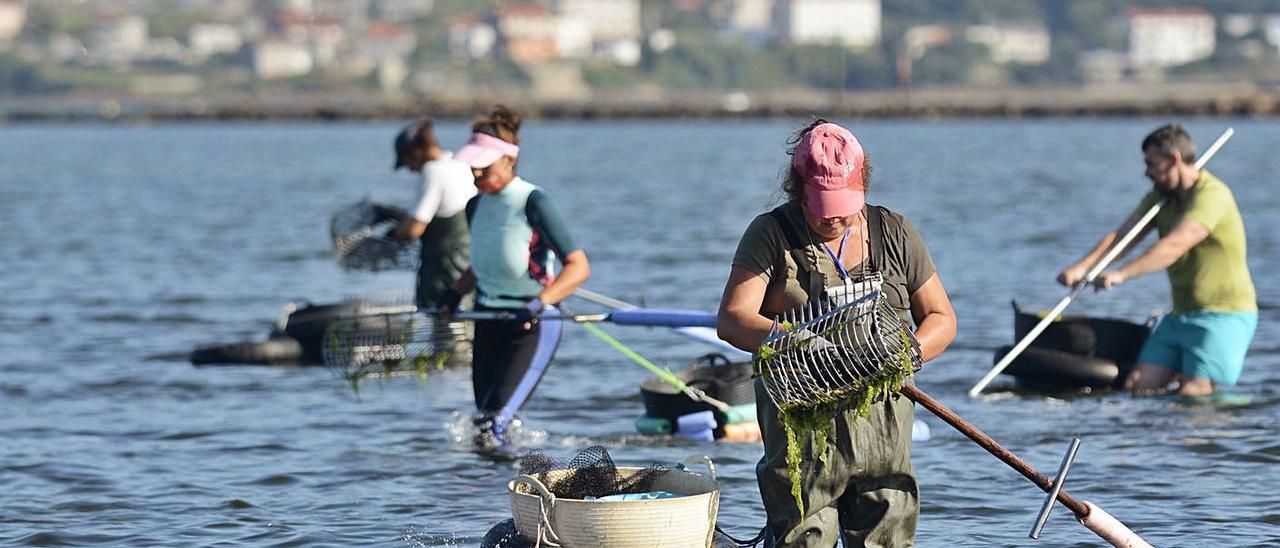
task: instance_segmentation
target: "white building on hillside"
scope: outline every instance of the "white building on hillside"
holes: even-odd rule
[[[244,42],[242,36],[237,28],[226,24],[216,24],[203,23],[193,25],[188,29],[187,38],[188,47],[193,55],[201,58],[223,53],[233,53],[239,50]]]
[[[625,40],[638,40],[641,35],[641,12],[639,0],[556,0],[556,11],[560,16],[584,21],[591,35],[592,42],[603,43]]]
[[[149,42],[149,25],[145,18],[135,15],[109,15],[94,19],[87,30],[85,44],[87,62],[97,65],[117,66],[126,66],[136,61],[144,54]]]
[[[547,62],[565,58],[584,58],[592,53],[591,35],[587,24],[581,19],[559,15],[540,5],[531,3],[506,4],[494,10],[498,35],[509,57],[517,62],[533,64]]]
[[[380,20],[374,20],[367,25],[359,39],[359,49],[362,54],[380,62],[391,60],[405,61],[412,55],[417,45],[417,38],[415,33],[407,27]]]
[[[347,32],[337,20],[319,17],[301,18],[294,16],[285,16],[280,18],[280,36],[287,41],[306,46],[311,62],[311,68],[329,68],[338,63],[340,52],[348,38]]]
[[[368,24],[371,10],[371,0],[310,0],[312,5],[311,17],[319,19],[326,19],[335,21],[345,29],[359,30]]]
[[[286,78],[304,75],[312,71],[314,65],[312,55],[306,46],[297,42],[276,40],[267,40],[255,44],[252,54],[252,62],[255,75],[261,79],[269,79]]]
[[[1238,13],[1225,14],[1221,19],[1221,27],[1228,37],[1239,39],[1244,37],[1254,31],[1258,24],[1256,19],[1252,14]]]
[[[274,2],[270,2],[270,6],[283,13],[305,17],[312,17],[314,8],[312,0],[274,0]],[[261,4],[267,4],[266,1]]]
[[[1280,14],[1272,14],[1266,16],[1263,21],[1263,27],[1266,40],[1269,44],[1277,48],[1277,51],[1280,52]]]
[[[755,43],[762,44],[773,37],[774,0],[722,0],[712,12],[717,24],[721,28]]]
[[[24,24],[25,20],[26,10],[24,2],[12,0],[0,0],[0,42],[6,42],[12,40],[18,36]]]
[[[1043,24],[1032,22],[1022,23],[1003,23],[969,26],[965,33],[965,38],[971,42],[986,45],[990,52],[992,60],[998,63],[1010,63],[1026,65],[1039,65],[1048,61],[1051,51],[1051,35]]]
[[[755,32],[771,30],[773,21],[774,0],[728,0],[726,7],[726,22],[729,29],[739,32]]]
[[[774,22],[777,35],[795,44],[817,43],[836,44],[852,47],[870,47],[879,43],[881,35],[881,0],[776,0]]]
[[[375,5],[377,15],[382,19],[394,22],[404,22],[430,15],[434,8],[434,0],[378,0]]]
[[[88,48],[93,49],[106,49],[131,54],[139,52],[145,48],[149,39],[149,27],[146,19],[136,15],[122,15],[124,16],[105,17],[93,22],[88,31]]]
[[[1211,14],[1200,8],[1186,7],[1161,9],[1151,8],[1132,9],[1128,13],[1129,37],[1129,61],[1134,68],[1160,68],[1176,66],[1204,59],[1210,56],[1215,48],[1215,20]]]
[[[454,18],[447,23],[447,41],[450,54],[456,57],[477,59],[487,56],[493,49],[497,41],[497,34],[494,27],[471,15],[462,15]]]

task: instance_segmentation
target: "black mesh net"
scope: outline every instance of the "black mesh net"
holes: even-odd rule
[[[559,498],[581,499],[621,494],[647,493],[654,490],[654,484],[671,469],[664,465],[655,463],[636,471],[620,471],[604,447],[592,445],[569,459],[550,457],[540,451],[532,451],[521,459],[521,474],[529,475],[541,481],[553,495]]]
[[[403,241],[387,237],[388,233],[398,225],[398,221],[387,213],[390,208],[373,203],[366,199],[346,207],[333,214],[330,225],[335,258],[342,267],[349,270],[370,271],[403,270],[415,270],[418,266],[420,247],[417,241]]]

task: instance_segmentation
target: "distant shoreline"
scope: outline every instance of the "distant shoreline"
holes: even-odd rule
[[[281,121],[402,120],[425,116],[443,119],[469,119],[499,102],[516,106],[533,118],[583,120],[609,119],[734,118],[797,118],[818,115],[836,118],[1048,118],[1164,116],[1238,116],[1267,117],[1280,115],[1280,86],[1268,90],[1250,83],[1214,83],[1025,88],[937,88],[840,93],[805,90],[759,92],[601,92],[592,97],[549,99],[518,95],[391,97],[368,94],[315,93],[201,96],[164,98],[99,94],[82,94],[59,97],[7,97],[0,101],[0,123],[203,121]]]

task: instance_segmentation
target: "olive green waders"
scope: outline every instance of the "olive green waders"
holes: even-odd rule
[[[421,249],[415,297],[415,304],[422,309],[438,309],[440,297],[470,266],[468,254],[469,242],[469,233],[465,213],[460,212],[450,217],[436,218],[431,221],[421,239]]]
[[[831,548],[842,538],[844,547],[913,547],[919,511],[919,492],[910,457],[914,404],[908,399],[896,394],[872,405],[868,417],[855,419],[852,410],[836,415],[827,436],[825,465],[816,451],[812,432],[797,432],[801,452],[800,475],[806,516],[799,516],[786,461],[786,435],[776,409],[761,383],[758,379],[755,386],[759,422],[762,428],[765,453],[755,469],[768,520],[765,547]]]
[[[800,470],[801,492],[806,516],[801,516],[794,497],[786,460],[787,439],[775,405],[758,378],[755,385],[758,419],[762,430],[765,452],[755,470],[768,520],[765,547],[832,548],[842,538],[845,548],[913,546],[919,511],[919,492],[911,461],[911,436],[914,419],[914,403],[897,393],[872,405],[867,417],[856,419],[853,411],[844,411],[834,416],[827,434],[825,460],[817,456],[812,432],[797,432],[801,455]],[[811,303],[825,293],[834,264],[824,273],[817,259],[823,254],[809,238],[800,236],[806,229],[798,208],[783,205],[771,211],[784,235],[786,246],[783,252],[792,255],[796,277]],[[890,301],[909,321],[909,305],[902,268],[888,269],[887,248],[902,249],[909,243],[886,239],[884,208],[870,205],[865,209],[868,229],[869,271],[883,272]]]
[[[421,239],[420,263],[415,292],[415,304],[422,310],[433,310],[439,307],[441,296],[469,269],[469,228],[464,211],[450,217],[436,218],[429,223]],[[450,341],[446,346],[451,362],[464,363],[470,362],[474,325],[468,322],[434,322],[432,340],[437,342]],[[473,298],[469,295],[463,299],[463,306],[469,308]]]

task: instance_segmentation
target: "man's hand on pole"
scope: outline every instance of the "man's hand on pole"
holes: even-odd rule
[[[1079,265],[1075,265],[1064,270],[1058,275],[1057,280],[1059,284],[1069,287],[1074,287],[1085,280],[1088,269]]]
[[[1100,274],[1094,279],[1093,284],[1097,292],[1111,289],[1120,285],[1127,281],[1128,277],[1122,272],[1118,270],[1106,271]]]

